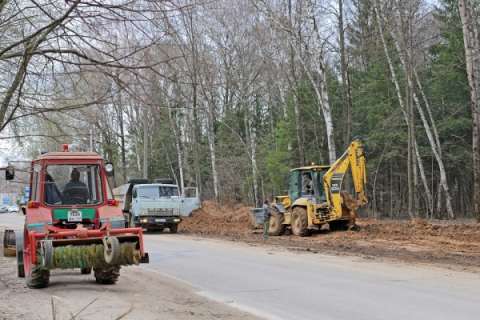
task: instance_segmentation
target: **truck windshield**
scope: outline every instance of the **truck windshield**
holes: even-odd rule
[[[46,167],[44,193],[45,203],[53,205],[93,204],[97,204],[103,202],[102,185],[100,177],[100,169],[98,165],[50,165]]]
[[[138,188],[137,193],[139,198],[156,199],[163,197],[167,197],[178,196],[178,188],[175,186],[150,186],[148,187],[144,187]]]

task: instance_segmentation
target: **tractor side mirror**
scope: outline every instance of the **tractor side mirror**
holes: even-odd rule
[[[112,163],[109,162],[105,164],[105,168],[106,174],[108,177],[113,177],[114,175],[114,167]]]
[[[13,180],[15,176],[15,171],[14,167],[10,166],[8,166],[7,168],[6,166],[5,173],[5,179],[8,180]]]

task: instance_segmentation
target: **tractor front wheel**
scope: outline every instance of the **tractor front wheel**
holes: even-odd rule
[[[292,219],[291,226],[293,234],[299,236],[303,237],[309,235],[308,226],[308,221],[307,212],[305,208],[301,207],[295,207],[293,210],[292,215]]]
[[[283,223],[283,215],[279,212],[275,210],[270,217],[269,224],[269,235],[274,236],[279,236],[283,234],[285,230],[285,226]]]
[[[42,268],[41,266],[36,265],[31,267],[30,273],[27,277],[27,286],[34,289],[43,288],[47,287],[49,283],[50,272],[49,271]]]
[[[16,237],[16,250],[17,270],[17,276],[21,278],[25,278],[24,264],[23,260],[23,256],[24,248],[23,250],[24,245],[23,240],[23,235],[20,231],[15,233]]]
[[[97,283],[102,284],[114,284],[117,282],[120,275],[120,267],[118,266],[114,266],[110,267],[94,269],[94,273],[96,280]]]

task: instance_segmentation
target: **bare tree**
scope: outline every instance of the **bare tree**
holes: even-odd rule
[[[458,3],[462,24],[466,63],[467,75],[470,92],[470,102],[472,113],[472,142],[473,164],[473,179],[474,183],[473,194],[473,212],[480,222],[480,37],[478,21],[474,18],[476,15],[476,9],[471,0],[459,0]]]

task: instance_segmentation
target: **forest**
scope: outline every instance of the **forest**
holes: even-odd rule
[[[312,163],[328,165],[338,158],[353,139],[360,138],[366,147],[369,205],[365,214],[372,217],[455,219],[480,217],[480,1],[473,0],[151,0],[0,0],[0,139],[18,147],[26,158],[36,157],[40,152],[59,150],[63,142],[79,150],[94,150],[116,165],[116,185],[137,177],[156,178],[172,177],[182,187],[197,186],[203,199],[259,205],[262,200],[286,193],[289,169]]]

